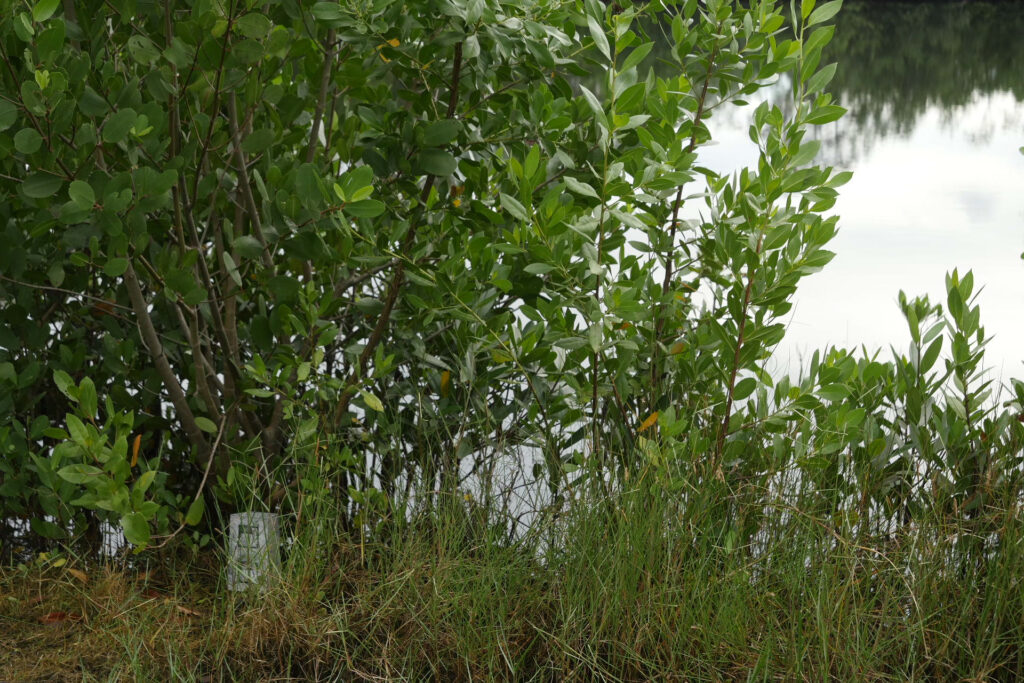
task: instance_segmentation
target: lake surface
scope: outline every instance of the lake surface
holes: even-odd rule
[[[822,140],[822,162],[855,172],[852,180],[842,188],[834,210],[840,217],[840,233],[828,248],[838,254],[825,270],[802,281],[786,338],[776,353],[777,370],[796,372],[801,358],[827,346],[881,348],[884,360],[890,358],[890,345],[904,353],[911,339],[896,300],[901,288],[910,296],[924,294],[945,303],[944,274],[954,268],[974,271],[985,332],[993,337],[985,360],[996,376],[1024,378],[1024,156],[1018,150],[1024,143],[1024,8],[1016,4],[955,4],[893,5],[849,0],[838,17],[836,36],[821,63],[838,62],[837,74],[829,89],[849,113],[840,121],[817,129],[813,135]],[[708,121],[713,137],[720,142],[702,155],[713,169],[725,171],[755,162],[756,153],[746,135],[751,108],[729,110]],[[765,97],[782,98],[783,82]]]

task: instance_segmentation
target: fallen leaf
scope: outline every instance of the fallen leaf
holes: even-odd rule
[[[78,621],[82,619],[81,615],[59,611],[55,611],[46,614],[39,617],[38,621],[45,625],[54,625],[69,621]]]
[[[659,411],[654,411],[648,418],[644,420],[642,424],[639,427],[638,432],[643,432],[653,426],[657,422],[659,415]]]
[[[68,567],[67,572],[80,581],[84,583],[88,583],[88,575],[84,572],[80,570]]]
[[[186,607],[181,605],[176,605],[176,609],[181,613],[188,616],[199,617],[203,615],[199,612]]]

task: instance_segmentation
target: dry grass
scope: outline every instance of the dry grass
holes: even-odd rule
[[[956,548],[939,527],[894,544],[871,546],[838,543],[833,531],[799,517],[777,525],[762,554],[722,547],[711,526],[678,526],[676,511],[653,506],[639,494],[634,502],[624,498],[613,519],[587,509],[554,531],[563,540],[540,562],[536,548],[513,547],[468,536],[456,520],[440,520],[436,529],[407,528],[384,543],[360,545],[331,532],[286,557],[283,579],[261,594],[227,594],[216,562],[150,557],[164,569],[142,573],[43,560],[0,573],[0,681],[129,680],[446,680],[797,680],[1018,680],[1024,673],[1024,597],[1021,587],[1024,547],[1021,522],[1009,523],[1002,548],[982,567],[965,573],[942,562]],[[56,612],[68,616],[41,623]]]

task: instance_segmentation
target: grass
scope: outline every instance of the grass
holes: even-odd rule
[[[462,498],[445,499],[432,513],[378,528],[373,541],[345,536],[322,513],[304,523],[285,559],[282,579],[262,594],[227,594],[217,554],[164,553],[154,571],[84,564],[67,555],[2,570],[0,585],[0,680],[624,680],[1017,680],[1024,675],[1024,534],[1016,509],[989,509],[986,522],[999,536],[979,564],[959,564],[965,529],[936,516],[884,537],[858,537],[829,518],[794,512],[808,507],[775,500],[766,492],[671,497],[650,491],[641,476],[636,484],[610,499],[579,497],[559,519],[548,519],[511,544],[496,520],[486,524]],[[724,519],[755,520],[754,542],[738,548]],[[39,619],[56,612],[75,616],[46,624]]]

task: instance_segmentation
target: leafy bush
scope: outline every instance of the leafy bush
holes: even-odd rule
[[[0,18],[0,48],[7,68],[0,75],[0,171],[7,180],[0,204],[5,249],[0,254],[1,511],[55,540],[114,521],[138,548],[200,521],[212,495],[224,505],[292,506],[295,494],[337,497],[350,528],[369,525],[413,488],[455,490],[467,472],[479,473],[524,452],[539,454],[534,470],[556,503],[581,483],[610,491],[639,472],[655,472],[656,487],[703,505],[692,484],[718,482],[724,495],[755,484],[768,491],[793,475],[816,483],[821,508],[868,532],[936,504],[961,515],[1018,486],[1019,403],[996,415],[981,375],[984,338],[969,276],[950,276],[947,320],[926,301],[902,299],[914,342],[909,356],[888,364],[834,350],[813,360],[807,378],[775,382],[764,370],[800,280],[827,265],[838,218],[825,215],[849,174],[813,165],[820,144],[807,132],[844,114],[825,91],[837,66],[819,64],[840,2],[803,1],[789,19],[771,2],[656,2],[641,7],[582,2],[294,2],[40,2]],[[792,107],[762,103],[749,110],[757,164],[727,176],[698,163],[714,114],[780,79],[791,85]],[[739,543],[757,536],[757,519],[723,514],[723,528]],[[934,376],[945,329],[951,343],[945,374]]]

